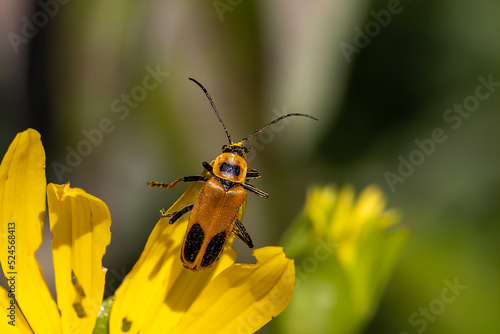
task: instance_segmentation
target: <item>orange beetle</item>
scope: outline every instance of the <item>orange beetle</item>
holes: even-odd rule
[[[168,214],[164,209],[160,211],[161,218],[170,218],[169,223],[173,224],[186,213],[191,211],[186,234],[181,251],[181,259],[185,268],[196,271],[203,270],[209,268],[218,260],[231,233],[235,233],[249,248],[253,248],[253,242],[240,220],[243,215],[246,204],[246,192],[249,191],[264,199],[268,198],[267,194],[247,182],[252,179],[260,178],[261,174],[255,169],[248,167],[245,158],[249,151],[244,145],[251,138],[282,119],[293,116],[302,116],[317,120],[315,117],[306,114],[292,113],[283,115],[257,130],[238,143],[234,143],[223,122],[208,92],[198,81],[189,78],[194,82],[204,91],[228,138],[229,145],[224,145],[221,153],[212,164],[203,161],[203,168],[208,172],[208,176],[200,175],[183,177],[169,184],[152,181],[148,182],[149,187],[171,188],[181,182],[205,182],[194,204],[189,205],[178,211]]]

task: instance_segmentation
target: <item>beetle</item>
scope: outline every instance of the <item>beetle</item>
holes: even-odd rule
[[[160,218],[170,218],[169,224],[173,224],[185,214],[191,212],[180,255],[184,267],[194,271],[208,269],[218,260],[231,233],[235,233],[249,248],[253,248],[253,242],[241,221],[246,205],[247,191],[265,199],[269,198],[267,194],[249,183],[249,180],[261,178],[260,172],[248,166],[245,159],[250,149],[245,146],[246,142],[254,136],[277,122],[289,117],[296,116],[307,117],[317,121],[315,117],[306,114],[296,113],[285,114],[258,129],[239,142],[234,142],[221,118],[211,97],[203,85],[194,79],[189,78],[203,90],[226,134],[229,144],[222,147],[222,153],[210,164],[204,161],[202,165],[207,174],[183,177],[170,183],[164,183],[153,181],[146,183],[151,187],[172,188],[179,183],[203,182],[204,184],[194,203],[172,213],[167,214],[165,209],[160,210]]]

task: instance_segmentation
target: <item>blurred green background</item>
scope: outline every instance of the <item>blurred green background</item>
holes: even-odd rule
[[[493,0],[463,1],[250,1],[62,1],[0,1],[0,116],[0,147],[4,153],[17,132],[33,127],[41,133],[46,152],[48,182],[69,183],[105,200],[112,216],[112,242],[103,261],[108,271],[106,292],[111,295],[140,254],[162,208],[168,208],[185,189],[182,185],[173,190],[150,190],[145,183],[150,180],[167,182],[202,171],[201,162],[213,160],[227,140],[204,94],[188,77],[196,78],[208,89],[235,141],[285,112],[301,112],[319,117],[319,122],[296,118],[258,136],[248,146],[255,150],[248,163],[264,175],[253,184],[271,195],[266,202],[250,194],[244,222],[257,247],[276,244],[292,218],[300,212],[308,184],[353,183],[358,190],[371,183],[379,184],[389,197],[390,206],[401,210],[412,235],[377,313],[363,333],[492,333],[500,331],[499,209],[500,69],[500,2]],[[447,281],[466,286],[452,303],[439,303]],[[50,242],[48,237],[38,255],[50,284]],[[236,240],[241,261],[249,261],[251,252]],[[432,141],[435,128],[441,134]]]

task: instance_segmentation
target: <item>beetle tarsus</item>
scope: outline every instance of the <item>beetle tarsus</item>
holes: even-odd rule
[[[163,188],[172,188],[178,181],[178,180],[168,184],[155,181],[150,181],[146,184],[152,188],[156,187]]]
[[[167,211],[165,209],[161,209],[160,212],[160,218],[167,218],[173,215],[174,214],[166,214]]]
[[[155,181],[151,181],[147,182],[147,186],[148,185],[152,188],[156,187],[161,188],[165,188],[170,189],[172,188],[179,183],[182,182],[188,183],[193,182],[203,182],[207,181],[208,178],[204,176],[198,175],[194,176],[191,176],[183,177],[168,184]]]

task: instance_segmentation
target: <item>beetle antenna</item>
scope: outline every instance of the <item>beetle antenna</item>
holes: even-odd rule
[[[289,114],[285,114],[278,118],[263,126],[245,138],[241,141],[241,145],[243,145],[250,139],[257,134],[263,131],[275,123],[283,119],[294,116],[298,116],[307,117],[317,121],[318,119],[312,116],[307,114],[295,113],[291,113]]]
[[[196,80],[192,78],[190,78],[188,79],[194,82],[203,90],[207,97],[214,111],[226,134],[230,144],[234,144],[233,143],[232,139],[224,123],[221,118],[213,101],[210,95],[207,91],[202,84],[201,84]]]

